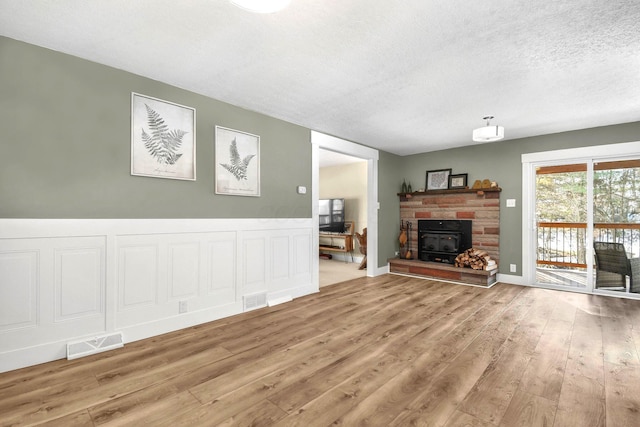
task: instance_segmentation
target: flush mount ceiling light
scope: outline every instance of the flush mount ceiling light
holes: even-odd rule
[[[478,142],[490,142],[499,140],[504,138],[504,128],[500,126],[491,126],[489,121],[495,117],[493,116],[486,116],[482,118],[486,121],[486,126],[473,130],[473,141]]]
[[[271,13],[279,11],[287,7],[291,0],[230,0],[230,2],[236,6],[251,12],[260,13]]]

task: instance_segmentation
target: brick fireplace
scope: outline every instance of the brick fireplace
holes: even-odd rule
[[[400,216],[403,223],[411,222],[410,248],[414,255],[412,261],[390,262],[392,272],[399,272],[414,273],[418,271],[427,271],[426,276],[433,276],[431,269],[440,267],[417,259],[419,241],[418,220],[424,219],[453,220],[472,220],[472,248],[487,251],[491,257],[499,264],[500,187],[478,191],[468,189],[431,191],[406,194],[399,194],[400,200]],[[442,270],[449,271],[446,278],[456,280],[457,274],[451,274],[461,270],[470,270],[443,265]],[[414,266],[413,271],[409,271],[409,266]],[[492,275],[495,283],[495,270]],[[485,284],[483,278],[481,284]]]

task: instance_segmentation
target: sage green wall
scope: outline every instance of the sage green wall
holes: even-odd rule
[[[311,154],[310,131],[305,128],[229,105],[213,99],[126,72],[0,36],[0,148],[0,218],[221,218],[236,217],[259,218],[311,218],[311,191],[304,195],[296,194],[296,186],[301,185],[311,188]],[[130,176],[131,91],[196,108],[197,181],[187,181]],[[214,190],[214,129],[216,124],[261,136],[261,197],[217,196]]]
[[[391,191],[398,193],[403,177],[411,182],[414,190],[425,186],[427,170],[452,168],[453,173],[468,173],[469,185],[473,184],[474,180],[487,178],[497,182],[502,189],[500,215],[500,273],[509,273],[509,264],[517,264],[518,268],[516,275],[521,275],[522,259],[522,171],[521,154],[634,141],[640,140],[640,121],[626,124],[594,128],[499,142],[414,155],[402,158],[396,179],[396,185]],[[505,199],[516,199],[517,208],[505,208]]]
[[[395,257],[395,252],[399,247],[398,240],[400,224],[400,206],[398,194],[400,192],[405,163],[409,158],[399,156],[381,151],[379,152],[378,173],[378,199],[380,206],[378,213],[378,267],[383,267],[387,265],[389,259]]]
[[[296,185],[311,187],[311,147],[308,129],[243,109],[152,80],[70,56],[9,39],[0,36],[0,149],[0,218],[228,218],[233,217],[262,218],[311,217],[311,194],[297,195]],[[426,170],[452,168],[454,173],[469,173],[469,181],[487,178],[497,181],[503,190],[501,197],[501,265],[522,264],[521,206],[522,202],[521,154],[526,153],[640,140],[640,122],[513,140],[402,157],[380,151],[379,156],[378,267],[383,267],[396,251],[399,226],[399,192],[403,177],[411,182],[414,190],[424,186]],[[130,176],[130,113],[131,91],[196,108],[197,114],[197,182]],[[261,198],[214,195],[214,125],[229,127],[261,136]],[[517,208],[504,208],[506,198],[517,199]]]

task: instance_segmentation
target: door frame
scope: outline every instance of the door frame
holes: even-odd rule
[[[378,162],[379,154],[378,150],[315,131],[311,131],[312,155],[312,200],[313,236],[313,285],[319,288],[319,234],[318,230],[319,224],[318,208],[319,192],[319,149],[323,149],[340,153],[362,159],[367,161],[367,276],[374,277],[381,274],[378,270],[378,211],[379,207],[378,198]]]
[[[536,229],[535,204],[536,166],[573,163],[586,163],[588,187],[587,192],[587,219],[588,223],[587,232],[587,241],[593,241],[593,162],[628,156],[635,156],[640,157],[640,141],[621,143],[585,147],[522,154],[522,207],[523,277],[524,283],[533,286],[587,293],[594,293],[612,295],[608,292],[594,289],[590,285],[585,290],[536,284]],[[588,262],[587,275],[590,281],[594,270],[592,263]],[[593,259],[593,248],[587,244],[587,260]]]

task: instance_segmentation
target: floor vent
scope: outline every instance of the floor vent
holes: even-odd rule
[[[244,311],[247,311],[259,308],[266,307],[267,305],[267,297],[266,293],[257,293],[259,294],[248,295],[244,296]]]
[[[114,349],[123,347],[123,337],[121,332],[101,336],[97,336],[93,338],[81,341],[71,342],[67,343],[67,359],[71,360],[90,355]]]

